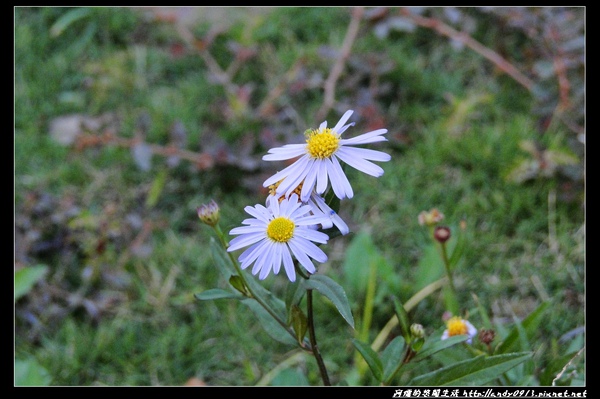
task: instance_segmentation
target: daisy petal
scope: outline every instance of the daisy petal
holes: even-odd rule
[[[344,130],[340,131],[340,130],[348,120],[354,111],[352,110],[347,110],[342,116],[338,122],[332,130],[340,135],[343,131]]]
[[[362,172],[370,175],[375,177],[379,177],[383,175],[384,171],[381,167],[371,162],[361,158],[353,157],[346,153],[338,151],[335,155],[347,164],[356,169]]]

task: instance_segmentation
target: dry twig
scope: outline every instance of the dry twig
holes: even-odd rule
[[[481,44],[466,33],[458,31],[439,20],[434,18],[423,17],[412,13],[409,9],[404,8],[400,11],[402,15],[410,19],[416,24],[420,26],[432,29],[443,35],[462,43],[495,64],[498,68],[510,76],[529,91],[531,91],[535,83],[522,73],[513,65],[497,53]]]
[[[352,8],[352,18],[348,27],[339,55],[336,60],[324,85],[324,101],[317,114],[317,120],[323,120],[335,102],[335,89],[336,83],[344,69],[345,63],[350,54],[351,49],[353,44],[356,39],[364,12],[364,8],[360,7]]]

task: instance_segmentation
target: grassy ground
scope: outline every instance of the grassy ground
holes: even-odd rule
[[[393,155],[380,179],[347,170],[356,195],[339,209],[353,233],[333,239],[326,249],[330,260],[318,269],[345,287],[358,325],[364,322],[367,270],[356,270],[347,254],[364,236],[383,260],[366,335],[372,342],[393,315],[392,293],[405,302],[436,275],[427,230],[417,222],[419,213],[437,207],[454,233],[463,221],[468,244],[455,273],[460,305],[477,321],[477,302],[483,305],[498,329],[524,318],[546,300],[553,304],[531,340],[536,360],[531,380],[509,381],[534,386],[550,361],[583,346],[585,275],[584,138],[576,127],[584,124],[580,94],[583,71],[570,57],[569,73],[542,69],[558,59],[516,23],[507,23],[501,11],[435,9],[423,14],[467,32],[486,49],[500,54],[532,80],[530,88],[506,72],[506,65],[492,62],[480,52],[432,30],[398,18],[397,10],[366,10],[351,47],[344,47],[353,8],[210,9],[223,19],[194,8],[197,19],[185,10],[106,8],[15,8],[15,271],[43,264],[45,276],[15,302],[15,360],[37,369],[39,385],[182,385],[194,379],[215,386],[270,384],[321,384],[315,360],[271,339],[238,301],[197,301],[193,294],[226,285],[208,253],[213,232],[197,220],[196,208],[214,198],[220,204],[224,231],[241,223],[244,206],[265,202],[261,184],[275,167],[259,160],[269,147],[299,140],[303,131],[327,120],[332,127],[347,108],[355,110],[356,125],[347,131],[350,136],[385,126],[389,141],[376,147]],[[326,299],[316,297],[317,336],[334,384],[372,385],[376,382],[356,365],[355,349],[349,342],[356,335]],[[410,313],[431,334],[443,325],[444,301],[437,292],[422,300]],[[335,102],[327,104],[327,79],[344,49],[349,50],[334,86]],[[584,355],[575,357],[562,384],[584,381]],[[521,16],[542,24],[558,23],[567,16],[523,10]],[[263,283],[278,294],[284,292],[284,277],[270,277]],[[582,9],[570,9],[578,21]],[[571,84],[565,95],[564,78]]]

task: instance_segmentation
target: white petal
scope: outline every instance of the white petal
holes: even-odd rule
[[[287,247],[284,243],[280,243],[273,246],[274,251],[274,255],[272,258],[272,267],[274,274],[278,274],[281,266],[282,260],[282,253],[286,251],[287,251]]]
[[[292,240],[288,241],[288,245],[296,258],[305,269],[311,273],[312,273],[316,270],[312,262],[306,254],[302,248],[302,247],[297,244],[298,240],[292,237]]]
[[[262,157],[263,160],[268,161],[276,161],[292,159],[300,156],[306,153],[306,144],[292,144],[281,147],[270,149],[267,154]]]
[[[294,236],[302,237],[302,238],[323,244],[326,244],[329,238],[327,234],[317,231],[306,228],[296,228],[294,232]]]
[[[326,254],[317,246],[308,240],[300,237],[295,237],[295,243],[302,249],[304,253],[317,261],[321,263],[326,262],[328,258]]]
[[[265,250],[260,253],[252,269],[252,274],[255,275],[261,270],[265,267],[269,267],[265,265],[270,264],[270,258],[271,258],[273,242],[269,241],[267,241],[268,245],[266,246]]]
[[[255,207],[247,206],[244,209],[247,213],[264,222],[264,223],[268,223],[271,216],[269,211],[261,205],[256,205]]]
[[[349,110],[347,111],[346,111],[332,130],[337,133],[341,133],[340,130],[344,124],[345,124],[352,114],[353,112],[353,110]]]
[[[308,171],[304,180],[301,192],[301,201],[306,202],[310,195],[313,190],[316,180],[319,167],[320,160],[311,160],[312,162],[307,167]]]
[[[373,131],[348,139],[344,139],[340,140],[340,145],[351,145],[364,144],[377,142],[384,141],[388,140],[380,135],[387,133],[387,129],[379,129],[374,131]]]
[[[338,196],[339,199],[349,198],[353,198],[353,190],[336,157],[335,156],[331,158],[331,165],[329,171],[330,179],[333,188],[334,186],[334,178],[335,180],[335,184],[339,186],[338,191],[342,191],[343,195],[342,197]]]
[[[352,157],[359,157],[368,160],[384,162],[391,160],[391,156],[385,152],[364,148],[351,147],[347,146],[348,147],[340,147],[336,153],[339,154],[340,152]]]
[[[383,175],[384,171],[381,167],[371,162],[357,157],[353,157],[343,152],[339,152],[335,154],[343,161],[352,167],[358,170],[375,177],[379,177]]]
[[[261,233],[250,233],[238,236],[231,240],[228,248],[227,249],[228,253],[250,245],[260,240],[265,238],[265,232]]]
[[[319,194],[323,194],[325,191],[327,187],[328,180],[328,176],[326,164],[327,160],[323,162],[319,162],[318,164],[317,183],[316,188],[316,192]]]
[[[342,235],[344,235],[348,234],[350,230],[348,226],[339,215],[332,210],[333,214],[330,215],[330,217],[336,227],[338,228]]]
[[[272,176],[264,181],[262,186],[267,187],[270,185],[274,184],[292,174],[298,169],[302,170],[304,163],[308,160],[309,156],[305,155],[293,163],[282,170],[276,173]]]
[[[289,169],[289,173],[278,186],[276,192],[277,195],[282,195],[286,192],[286,197],[303,181],[306,175],[308,166],[310,159],[308,156],[304,156],[297,161],[285,169]]]
[[[296,278],[295,269],[293,261],[290,252],[289,253],[290,249],[289,246],[285,246],[287,247],[283,249],[282,254],[282,258],[284,267],[289,280],[292,282],[294,282]]]
[[[234,228],[229,232],[230,235],[234,235],[252,233],[257,233],[264,232],[265,230],[265,226],[242,226]]]
[[[265,251],[269,244],[268,240],[263,240],[248,248],[247,250],[242,253],[238,259],[241,264],[242,268],[244,269],[254,262],[259,255],[264,251]]]

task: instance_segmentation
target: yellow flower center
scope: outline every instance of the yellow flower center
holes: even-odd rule
[[[308,153],[312,158],[321,159],[329,158],[339,147],[339,135],[335,133],[334,134],[330,128],[324,128],[324,129],[308,131],[306,134],[307,138],[307,149]]]
[[[276,190],[277,188],[284,179],[282,179],[277,182],[269,186],[268,185],[269,195],[274,196],[276,195]],[[294,193],[298,195],[298,198],[300,198],[302,186],[303,186],[303,182],[302,182],[290,193],[290,197]],[[280,204],[285,198],[285,195],[281,195],[278,200]]]
[[[267,233],[268,237],[274,241],[282,243],[288,242],[293,236],[295,225],[293,221],[285,217],[279,217],[272,220],[269,224],[267,228]]]
[[[463,335],[468,333],[468,328],[466,324],[462,318],[455,316],[451,318],[447,321],[448,336],[450,336]]]

